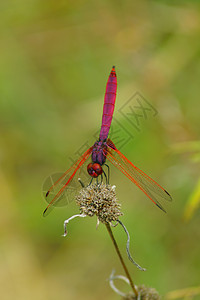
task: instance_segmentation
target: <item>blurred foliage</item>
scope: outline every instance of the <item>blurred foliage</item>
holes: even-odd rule
[[[186,156],[187,155],[189,161],[194,164],[196,163],[198,168],[198,165],[200,161],[200,142],[198,141],[193,141],[191,142],[184,142],[176,144],[173,145],[172,149],[173,153],[174,153]],[[191,193],[191,194],[186,205],[185,204],[184,218],[187,222],[188,221],[193,217],[194,213],[198,210],[200,203],[200,176],[195,187]]]
[[[173,291],[168,293],[165,298],[166,300],[169,299],[167,300],[178,299],[183,299],[187,300],[190,299],[194,299],[195,296],[198,296],[199,298],[200,292],[200,287],[192,287],[190,288],[189,288],[178,290]]]
[[[200,204],[200,178],[195,188],[191,194],[188,200],[188,203],[186,204],[185,211],[184,215],[186,220],[192,219],[191,218],[196,210],[199,208]]]
[[[163,204],[168,212],[167,216],[161,213],[146,197],[121,174],[112,168],[112,183],[116,185],[118,194],[124,214],[123,221],[132,236],[130,247],[134,250],[134,258],[148,270],[144,274],[128,264],[135,283],[154,287],[163,295],[171,291],[199,285],[200,271],[199,255],[200,251],[200,210],[196,208],[199,200],[199,140],[200,129],[199,104],[200,84],[200,1],[174,1],[148,0],[68,1],[11,0],[0,2],[0,179],[1,197],[0,278],[2,299],[110,299],[117,299],[106,280],[114,267],[121,274],[120,266],[104,227],[100,226],[96,232],[96,220],[87,218],[72,222],[69,227],[69,236],[63,239],[63,220],[78,212],[74,202],[62,209],[56,209],[46,219],[41,216],[46,204],[42,199],[41,187],[45,177],[54,172],[66,170],[80,147],[88,142],[99,129],[106,81],[112,65],[116,65],[118,84],[115,118],[130,132],[132,137],[122,150],[127,157],[168,190],[172,195],[174,200],[171,205]],[[157,116],[141,120],[141,131],[136,131],[120,113],[120,109],[137,90],[158,112]],[[117,227],[114,232],[121,248],[125,250],[125,240]],[[188,211],[188,205],[195,213],[187,224],[183,219],[184,210]],[[199,299],[199,295],[193,294],[190,299]],[[188,150],[178,151],[178,146]]]

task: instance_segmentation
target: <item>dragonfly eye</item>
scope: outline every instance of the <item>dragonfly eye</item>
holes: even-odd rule
[[[89,175],[95,178],[102,174],[103,170],[100,164],[96,163],[91,163],[87,166],[87,170],[89,174]]]

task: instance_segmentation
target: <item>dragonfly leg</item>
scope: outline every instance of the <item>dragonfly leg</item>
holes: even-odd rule
[[[104,170],[103,169],[103,173],[106,179],[106,185],[108,185],[108,178]]]
[[[101,185],[103,182],[103,175],[101,173]]]
[[[94,178],[92,176],[90,183],[87,185],[90,186],[91,185]]]
[[[107,164],[103,164],[108,168],[108,180],[107,184],[109,184],[110,178],[110,168]]]

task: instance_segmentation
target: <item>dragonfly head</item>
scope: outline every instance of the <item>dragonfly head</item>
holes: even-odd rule
[[[92,178],[97,178],[98,176],[102,174],[103,170],[100,164],[96,163],[90,163],[89,165],[88,163],[87,170],[90,176],[94,177]]]

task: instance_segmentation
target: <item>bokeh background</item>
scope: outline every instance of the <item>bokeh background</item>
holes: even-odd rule
[[[103,100],[106,82],[112,65],[116,65],[118,84],[115,118],[132,136],[120,150],[135,164],[166,188],[173,195],[173,203],[164,203],[167,214],[162,213],[147,197],[122,174],[112,168],[111,183],[115,184],[124,215],[121,219],[128,229],[131,236],[131,252],[138,263],[147,268],[146,272],[139,271],[127,259],[125,249],[126,238],[119,226],[113,230],[135,283],[153,287],[168,299],[184,299],[185,289],[189,289],[191,299],[200,299],[198,292],[200,273],[200,212],[198,206],[200,195],[199,167],[200,157],[200,111],[199,107],[200,83],[200,1],[128,1],[69,1],[11,0],[0,2],[0,184],[1,198],[0,221],[0,273],[1,299],[116,299],[120,298],[110,289],[108,279],[113,269],[119,274],[124,274],[106,230],[102,224],[96,231],[96,218],[88,218],[72,221],[69,226],[69,236],[63,239],[63,221],[79,211],[74,202],[61,209],[56,209],[44,219],[42,213],[46,205],[41,192],[44,179],[52,173],[66,170],[81,147],[94,142],[94,135],[100,128]],[[140,130],[136,130],[119,111],[136,92],[140,93],[157,112],[140,118]],[[129,290],[128,286],[115,282],[124,292]]]

